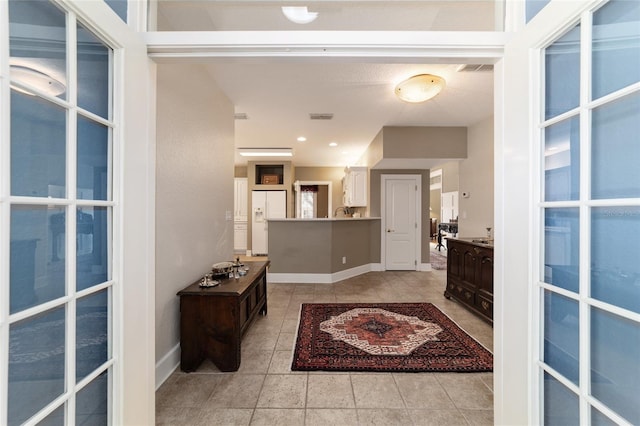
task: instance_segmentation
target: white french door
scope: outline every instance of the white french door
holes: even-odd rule
[[[154,187],[149,172],[149,141],[148,88],[139,82],[135,95],[125,92],[124,74],[145,82],[150,77],[145,48],[103,2],[74,2],[11,0],[0,3],[0,424],[140,424],[153,422],[153,293],[149,291],[152,279],[153,257],[149,197],[146,192]],[[122,125],[126,111],[131,113],[128,127]],[[128,309],[126,299],[138,301]]]
[[[8,219],[3,234],[9,237],[8,297],[2,307],[7,310],[8,356],[6,363],[6,409],[0,422],[12,425],[26,422],[111,424],[113,373],[113,246],[115,201],[113,187],[114,146],[113,141],[113,49],[91,32],[75,14],[52,3],[10,0],[8,4],[10,85],[10,137],[2,152],[10,154],[4,172]]]
[[[496,278],[500,319],[496,319],[498,373],[496,379],[497,423],[564,424],[640,424],[640,363],[640,171],[640,145],[636,139],[640,131],[640,3],[613,0],[584,2],[551,2],[506,49],[503,63],[504,97],[502,153],[496,180],[504,195],[498,204],[500,250]],[[508,389],[531,387],[529,402]]]

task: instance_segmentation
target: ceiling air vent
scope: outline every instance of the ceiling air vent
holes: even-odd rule
[[[309,116],[311,120],[331,120],[333,117],[333,113],[310,113]]]
[[[491,64],[462,64],[464,65],[460,65],[457,69],[457,72],[474,72],[493,71],[494,66]]]
[[[234,116],[235,119],[238,120],[247,120],[248,118],[247,114],[245,113],[235,113]]]

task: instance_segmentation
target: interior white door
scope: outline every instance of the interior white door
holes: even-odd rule
[[[417,270],[418,258],[417,248],[418,234],[417,191],[419,180],[412,176],[400,176],[396,177],[383,177],[384,199],[384,216],[385,270]]]

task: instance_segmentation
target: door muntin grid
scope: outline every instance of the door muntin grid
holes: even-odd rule
[[[112,342],[113,283],[112,262],[114,202],[113,185],[113,50],[90,31],[73,12],[64,10],[62,6],[46,1],[10,0],[8,6],[11,77],[10,135],[8,180],[10,184],[7,200],[10,207],[8,227],[2,233],[10,238],[9,300],[5,301],[9,334],[8,354],[6,416],[0,423],[17,424],[35,422],[109,424],[111,417],[113,369]]]
[[[540,238],[541,260],[537,296],[540,300],[541,342],[538,364],[542,395],[540,417],[547,424],[589,424],[640,423],[640,405],[636,403],[640,388],[640,279],[640,147],[637,137],[640,132],[640,3],[612,0],[582,15],[580,22],[542,51],[544,91],[541,131],[540,157],[542,168],[539,200],[541,224]],[[552,92],[559,86],[570,93],[566,100]],[[580,88],[577,98],[573,88]]]

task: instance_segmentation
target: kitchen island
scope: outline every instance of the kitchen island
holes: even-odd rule
[[[358,218],[338,217],[334,218],[294,219],[270,219],[268,223],[269,231],[268,252],[271,263],[269,278],[271,282],[298,282],[331,283],[380,268],[380,255],[381,221],[379,217],[364,217]]]
[[[469,310],[477,314],[487,322],[493,324],[493,241],[485,238],[447,238],[447,283],[444,295],[447,299],[452,298],[458,301]]]

